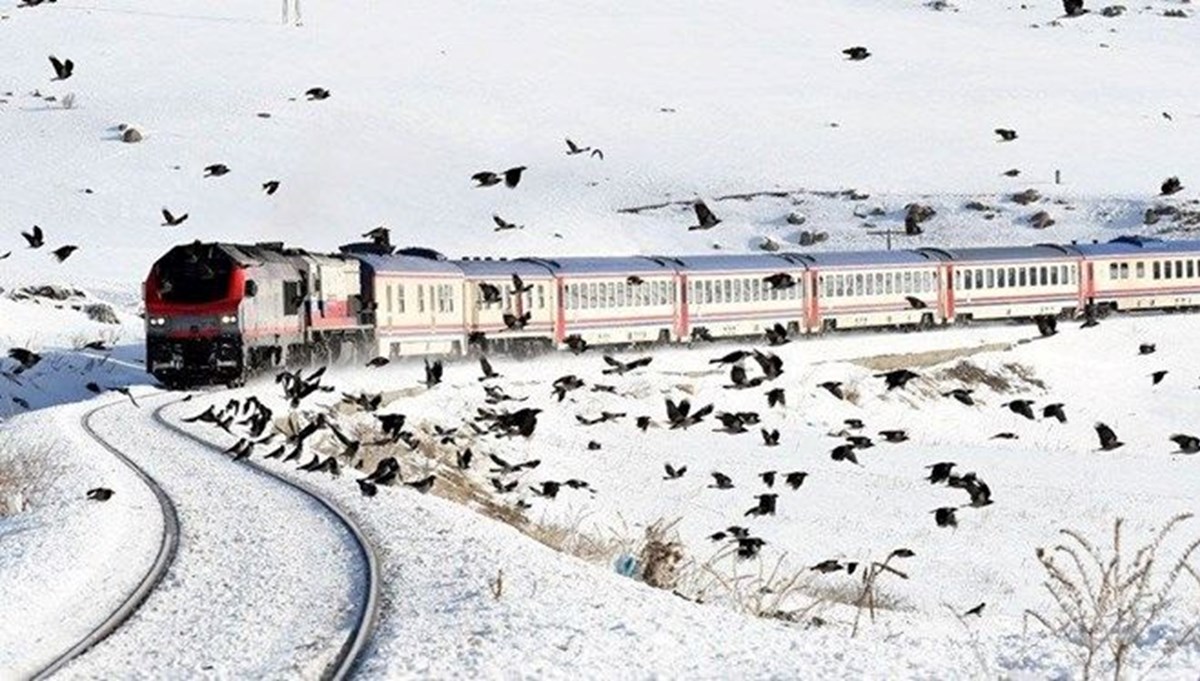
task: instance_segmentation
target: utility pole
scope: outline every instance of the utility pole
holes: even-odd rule
[[[899,234],[890,227],[883,230],[870,231],[869,234],[880,236],[884,236],[886,240],[886,247],[888,251],[892,251],[892,236],[894,233]]]

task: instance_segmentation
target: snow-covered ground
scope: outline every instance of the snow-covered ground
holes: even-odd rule
[[[394,242],[428,245],[458,255],[564,254],[707,251],[714,244],[745,251],[768,233],[794,243],[798,229],[830,232],[826,248],[881,247],[862,224],[897,227],[906,204],[917,199],[940,210],[914,245],[1064,241],[1167,227],[1142,227],[1142,216],[1169,175],[1200,184],[1200,109],[1189,91],[1200,28],[1192,7],[1174,0],[1146,0],[1113,19],[1094,13],[1062,21],[1060,2],[959,2],[954,10],[934,11],[918,0],[825,0],[695,4],[679,0],[615,7],[598,2],[434,3],[305,0],[303,27],[281,27],[277,0],[226,0],[201,7],[186,0],[67,0],[21,10],[2,0],[0,28],[0,154],[0,204],[4,206],[0,284],[56,278],[132,297],[154,258],[178,242],[194,239],[285,240],[311,248],[333,248],[384,222],[394,230]],[[617,210],[665,201],[804,188],[823,192],[854,188],[870,199],[825,198],[809,194],[710,204],[726,222],[707,234],[685,232],[693,217],[686,206],[633,215]],[[75,242],[82,249],[60,267],[44,252],[28,252],[18,233],[38,224],[46,231],[48,248]],[[528,165],[519,188],[474,189],[472,173]],[[77,63],[70,80],[51,83],[50,53]],[[604,150],[604,159],[566,155],[565,138]],[[116,140],[119,123],[139,125],[147,139],[128,145]],[[1059,223],[1045,232],[1028,227],[1027,216],[1045,208]],[[1046,203],[1021,207],[1004,197],[1033,187]],[[178,228],[160,227],[163,206],[191,217]],[[492,213],[527,227],[523,231],[493,234]],[[962,207],[972,199],[1001,209],[993,220]],[[849,62],[840,51],[856,44],[870,48],[870,59]],[[203,168],[219,162],[232,168],[225,177],[203,178]],[[325,101],[306,101],[304,91],[320,85],[333,94]],[[73,110],[28,94],[76,97]],[[1189,188],[1165,202],[1187,208],[1196,194]],[[1018,140],[1000,143],[994,128],[1016,129]],[[283,184],[270,198],[259,186],[272,178]],[[784,222],[791,211],[808,218],[801,229]]]
[[[0,518],[0,676],[23,673],[86,630],[140,574],[157,538],[157,506],[128,473],[78,432],[77,420],[99,391],[153,382],[140,371],[139,281],[168,247],[190,239],[277,240],[328,250],[384,223],[397,243],[432,246],[455,256],[750,251],[769,236],[791,248],[878,248],[912,201],[937,210],[920,237],[895,237],[895,247],[1070,241],[1134,233],[1186,236],[1200,224],[1200,110],[1191,91],[1200,27],[1193,4],[1171,0],[1130,3],[1123,15],[1062,18],[1059,1],[930,3],[919,0],[603,3],[422,3],[304,0],[302,26],[281,26],[278,0],[62,0],[31,8],[0,0],[0,344],[42,352],[43,362],[19,375],[12,360],[0,357],[0,460],[59,472],[15,515]],[[1023,630],[1023,610],[1046,607],[1035,547],[1054,545],[1063,526],[1100,538],[1119,516],[1139,538],[1200,501],[1199,458],[1175,455],[1168,434],[1200,432],[1192,316],[1120,319],[1031,343],[1032,329],[1004,326],[911,335],[860,334],[800,342],[778,349],[786,374],[761,389],[731,392],[707,361],[735,346],[656,352],[651,366],[623,377],[604,376],[598,356],[543,358],[526,365],[495,358],[506,391],[546,410],[531,441],[478,438],[472,481],[490,490],[487,455],[543,461],[495,504],[526,503],[529,523],[568,525],[599,539],[637,540],[648,523],[672,519],[690,565],[743,574],[774,563],[803,576],[790,607],[813,603],[823,627],[742,616],[727,589],[693,580],[684,591],[710,602],[700,606],[545,547],[475,510],[401,487],[362,498],[349,470],[339,479],[302,475],[353,512],[380,551],[386,577],[383,619],[363,669],[368,677],[553,676],[1069,677],[1074,669],[1061,645]],[[263,674],[286,673],[285,649],[309,640],[240,623],[256,638],[224,668],[202,647],[167,653],[162,638],[228,640],[232,598],[277,593],[230,575],[217,556],[272,557],[295,576],[332,537],[310,526],[303,549],[288,521],[305,513],[300,501],[205,451],[165,437],[128,405],[110,432],[187,501],[219,493],[236,501],[191,517],[205,540],[125,631],[70,669],[77,676],[222,674],[261,652]],[[451,364],[445,386],[414,390],[421,368],[404,363],[376,371],[336,369],[329,378],[340,390],[400,391],[384,411],[405,412],[417,427],[461,425],[484,400],[473,364]],[[880,578],[890,608],[852,639],[845,596],[857,577],[808,571],[818,561],[878,559],[903,546],[908,580]],[[665,421],[664,397],[758,413],[782,442],[768,449],[757,434],[712,433],[712,418],[687,432],[633,428],[637,415]],[[958,510],[958,529],[936,528],[930,510],[967,503],[966,492],[925,483],[926,466],[940,460],[977,473],[993,489],[994,505]],[[865,436],[902,427],[912,440],[857,451],[862,466],[829,460],[845,418],[863,419]],[[766,539],[760,560],[734,561],[706,536],[735,523]],[[325,598],[320,609],[299,613],[288,599],[250,610],[330,630],[338,603]],[[1197,606],[1192,592],[1134,656],[1143,670]],[[1024,419],[999,406],[1016,398],[1065,403],[1068,423]],[[1193,644],[1168,658],[1152,675],[1195,679],[1200,652]],[[519,188],[474,189],[471,174],[528,165]],[[702,196],[724,221],[711,232],[688,232],[692,199]],[[86,292],[67,301],[12,297],[21,286],[72,285]],[[872,374],[899,365],[921,374],[906,389],[887,392]],[[585,479],[596,493],[564,488],[554,501],[531,494],[530,483]],[[590,384],[558,405],[548,383],[571,372]],[[1093,422],[1107,422],[1127,444],[1114,452],[1097,453]],[[252,508],[271,513],[247,542],[235,516]],[[760,493],[779,493],[776,517],[745,517]],[[810,473],[799,490],[757,478],[766,471]],[[443,464],[406,464],[403,479],[454,474]],[[111,502],[85,504],[81,492],[100,483],[120,490]],[[977,390],[974,408],[940,396],[965,381]],[[76,62],[72,78],[53,82],[48,54]],[[112,303],[116,324],[88,318],[84,304]],[[604,150],[604,159],[566,153],[565,137]],[[841,403],[816,385],[840,379],[856,398]],[[785,387],[788,407],[767,409],[765,387]],[[119,142],[118,124],[134,124],[146,138],[135,145]],[[588,427],[575,419],[627,411],[625,420]],[[32,251],[18,233],[42,227],[47,246]],[[179,227],[160,226],[162,207],[190,217]],[[734,490],[709,490],[712,470],[730,475]],[[81,249],[60,265],[47,252],[67,243]],[[278,400],[278,388],[267,380],[243,390]],[[828,232],[819,246],[799,247],[800,231]],[[1039,232],[1027,220],[1044,209],[1057,223]],[[1183,192],[1160,198],[1161,181],[1180,176]],[[871,58],[849,62],[840,50],[865,45]],[[680,480],[662,481],[666,462],[689,469]],[[526,227],[495,234],[492,214]],[[229,175],[205,179],[204,166],[227,163]],[[1042,196],[1027,206],[1010,197],[1030,188]],[[982,619],[951,616],[986,601]],[[305,90],[329,88],[330,99],[306,102]],[[182,416],[211,399],[201,397],[170,412]],[[1137,343],[1158,342],[1158,353],[1137,357]],[[1145,225],[1147,209],[1179,210]],[[614,384],[618,394],[588,392],[593,382]],[[993,129],[1016,129],[1018,139],[1000,143]],[[498,599],[490,587],[501,569],[505,586]],[[213,601],[225,578],[237,587]],[[1147,374],[1170,370],[1158,387]]]

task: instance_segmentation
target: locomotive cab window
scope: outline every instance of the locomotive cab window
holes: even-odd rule
[[[301,282],[283,282],[283,308],[285,316],[294,316],[298,314],[303,298]]]

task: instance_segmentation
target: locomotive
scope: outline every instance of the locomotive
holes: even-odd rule
[[[155,263],[145,284],[147,369],[167,387],[206,383],[240,383],[251,374],[271,368],[380,356],[465,355],[478,346],[518,354],[589,345],[627,345],[760,336],[768,329],[792,337],[852,328],[923,328],[981,320],[1069,317],[1114,311],[1200,308],[1200,241],[1165,241],[1143,237],[1120,237],[1104,243],[1042,244],[1024,247],[920,248],[912,250],[731,255],[448,259],[433,250],[415,248],[399,250],[375,243],[345,245],[337,254],[313,254],[278,243],[247,245],[199,242],[175,247]]]

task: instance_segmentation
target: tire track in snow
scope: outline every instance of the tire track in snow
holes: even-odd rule
[[[86,434],[131,470],[146,484],[158,501],[162,513],[163,529],[159,549],[154,561],[138,585],[106,619],[77,643],[62,653],[32,677],[36,680],[47,678],[109,636],[136,612],[150,594],[160,583],[175,559],[179,543],[180,530],[177,510],[171,498],[155,480],[121,451],[97,434],[91,424],[92,417],[102,411],[124,403],[124,398],[86,412],[80,419],[80,425]]]

